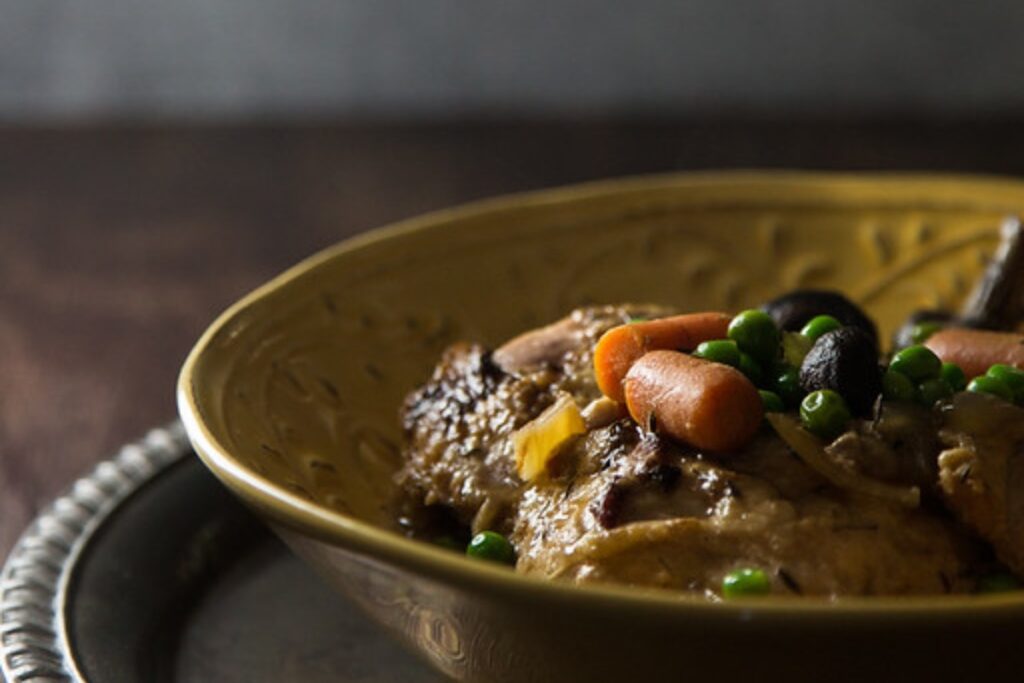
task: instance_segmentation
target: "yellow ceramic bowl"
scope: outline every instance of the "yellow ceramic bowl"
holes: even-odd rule
[[[396,412],[404,394],[425,378],[445,344],[464,337],[492,344],[526,328],[555,319],[580,303],[652,300],[688,309],[739,309],[795,287],[837,287],[864,304],[888,333],[908,312],[920,307],[956,306],[993,248],[998,222],[1007,213],[1024,213],[1024,184],[996,179],[887,175],[727,173],[642,178],[606,182],[489,201],[418,218],[340,244],[296,266],[236,304],[211,326],[188,357],[178,385],[179,409],[198,454],[223,482],[269,522],[285,541],[343,593],[446,674],[465,681],[816,680],[947,680],[960,671],[968,679],[1021,661],[1016,632],[1024,627],[1022,596],[852,600],[833,604],[807,599],[765,599],[713,604],[694,597],[617,587],[583,588],[524,576],[401,537],[386,509],[401,446]]]

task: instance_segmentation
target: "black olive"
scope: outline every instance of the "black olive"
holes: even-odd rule
[[[876,347],[878,338],[877,330],[872,320],[855,304],[838,292],[822,290],[796,290],[770,301],[762,306],[762,310],[770,314],[782,330],[799,331],[808,321],[819,315],[830,315],[844,325],[859,328],[868,335]]]
[[[808,392],[825,389],[830,389],[839,393],[855,415],[864,416],[868,415],[882,389],[881,370],[874,340],[858,327],[843,327],[820,336],[804,359],[800,369],[800,382],[803,389]]]

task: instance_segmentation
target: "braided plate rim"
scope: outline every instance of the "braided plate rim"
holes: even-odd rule
[[[48,682],[87,683],[75,662],[63,617],[69,582],[78,558],[104,520],[130,495],[143,484],[191,451],[181,423],[176,421],[165,427],[151,430],[142,440],[124,446],[114,457],[99,464],[87,475],[80,479],[34,519],[15,544],[0,574],[0,670],[9,683]]]

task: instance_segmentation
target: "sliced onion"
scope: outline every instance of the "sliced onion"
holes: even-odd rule
[[[522,480],[529,482],[539,478],[546,474],[548,465],[557,453],[562,445],[572,438],[585,433],[587,429],[579,409],[571,395],[567,393],[561,393],[555,403],[533,420],[523,426],[513,434],[514,453],[517,472]]]
[[[829,457],[825,450],[825,445],[820,439],[803,428],[793,417],[780,413],[767,413],[766,417],[779,436],[797,455],[806,465],[839,488],[897,503],[910,508],[918,507],[920,503],[920,489],[915,486],[906,487],[890,484],[872,479],[842,465]]]

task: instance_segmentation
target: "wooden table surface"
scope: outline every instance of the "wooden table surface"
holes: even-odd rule
[[[417,213],[485,196],[617,175],[687,169],[751,167],[960,170],[1024,175],[1024,144],[1014,121],[916,124],[793,123],[481,123],[469,125],[353,125],[298,127],[0,129],[0,558],[37,509],[116,446],[174,418],[173,384],[179,365],[204,326],[234,299],[313,251],[364,230]]]

